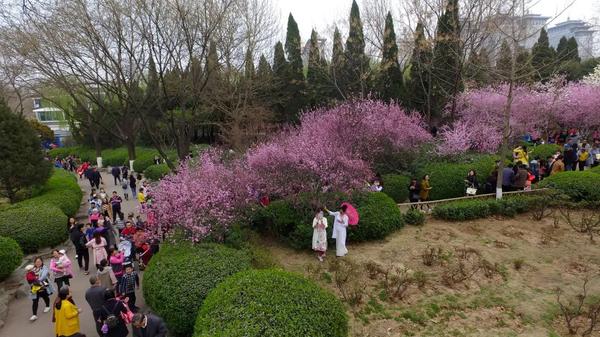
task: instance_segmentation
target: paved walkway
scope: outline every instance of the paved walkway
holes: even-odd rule
[[[38,311],[38,320],[30,323],[29,319],[32,314],[31,309],[32,302],[28,297],[12,300],[9,306],[9,313],[4,327],[0,329],[0,337],[55,337],[54,330],[54,325],[51,321],[52,312],[43,313],[44,304],[41,299]],[[79,308],[83,310],[80,316],[80,322],[81,332],[88,337],[93,337],[97,336],[90,307],[85,300],[84,294],[89,287],[89,276],[84,275],[83,271],[78,269],[73,246],[69,243],[68,247],[57,247],[68,249],[68,255],[73,263],[74,276],[71,280],[71,291],[75,302]],[[87,216],[87,199],[90,193],[90,185],[86,179],[78,181],[84,192],[84,196],[78,217],[82,222]],[[111,175],[106,173],[102,173],[105,191],[110,194],[115,190],[122,196],[122,190],[120,186],[115,186]],[[134,199],[130,197],[129,201],[124,201],[122,209],[126,216],[128,212],[137,212],[138,202]],[[141,290],[137,290],[137,305],[145,311],[145,305]],[[90,261],[90,275],[95,272],[95,268]],[[50,297],[51,305],[54,300],[56,294]],[[45,260],[45,264],[49,264],[49,260]],[[92,254],[90,251],[90,259],[92,259]]]

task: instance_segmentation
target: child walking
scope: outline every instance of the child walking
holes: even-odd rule
[[[135,272],[131,263],[125,264],[125,273],[122,278],[121,281],[119,293],[123,296],[121,297],[129,298],[128,304],[132,312],[137,312],[138,308],[136,306],[136,296],[135,292],[136,288],[139,288],[139,278],[136,272]]]

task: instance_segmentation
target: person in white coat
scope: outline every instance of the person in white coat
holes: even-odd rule
[[[347,207],[344,205],[342,205],[339,212],[332,212],[327,209],[325,209],[330,215],[335,217],[332,238],[336,239],[336,256],[341,257],[345,256],[348,252],[346,245],[346,240],[347,228],[349,223],[349,219],[346,213]]]
[[[323,215],[323,211],[318,211],[313,220],[313,225],[312,223],[313,231],[312,244],[312,248],[317,254],[317,258],[322,262],[326,252],[327,248],[327,237],[326,229],[328,225],[327,219]]]

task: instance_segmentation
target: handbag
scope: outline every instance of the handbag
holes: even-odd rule
[[[473,187],[467,187],[466,192],[467,195],[476,195],[477,191],[477,189]]]

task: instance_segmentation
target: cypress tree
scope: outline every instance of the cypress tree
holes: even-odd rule
[[[531,54],[524,48],[519,48],[516,58],[515,63],[515,75],[517,83],[532,83],[534,80],[534,76],[536,72],[531,62]]]
[[[256,93],[257,97],[263,104],[272,108],[274,107],[274,85],[273,81],[274,77],[272,69],[264,55],[261,55],[258,65],[256,73],[256,87],[257,85]]]
[[[389,11],[386,17],[383,39],[383,47],[379,78],[379,88],[381,96],[384,100],[399,100],[401,96],[403,88],[403,77],[398,58],[398,49],[392,16]]]
[[[507,41],[503,40],[501,45],[500,50],[496,64],[496,73],[498,74],[498,78],[499,82],[503,82],[508,81],[511,75],[512,59],[512,51]]]
[[[429,118],[430,112],[431,73],[432,52],[430,43],[425,37],[423,25],[420,21],[416,27],[414,47],[411,57],[410,76],[406,90],[408,96],[406,100],[410,108],[416,110]]]
[[[369,69],[369,61],[365,53],[365,45],[363,27],[358,6],[355,0],[353,0],[349,20],[349,34],[346,41],[344,81],[345,83],[345,94],[351,96],[356,95],[363,97],[367,93]]]
[[[332,98],[340,99],[344,98],[345,89],[344,76],[345,63],[344,50],[341,35],[337,27],[336,26],[334,33],[333,42],[332,57],[330,69],[330,75],[333,86]]]
[[[568,59],[576,62],[580,62],[582,60],[581,59],[578,52],[578,44],[575,38],[573,37],[572,37],[568,39],[566,51],[567,49],[567,55]]]
[[[286,123],[291,120],[291,116],[286,111],[288,99],[287,92],[288,69],[289,65],[285,57],[285,53],[281,42],[277,42],[275,46],[273,64],[273,85],[272,106],[275,113],[277,121],[281,123]]]
[[[567,48],[568,40],[564,35],[559,41],[559,43],[556,49],[556,52],[559,63],[560,62],[566,61],[568,53]]]
[[[328,95],[327,91],[328,87],[327,80],[327,65],[321,55],[319,47],[318,35],[313,29],[311,34],[307,74],[308,105],[312,107],[321,105],[327,101]]]
[[[491,79],[489,73],[491,69],[489,62],[489,57],[485,48],[483,48],[479,53],[474,50],[470,52],[465,71],[465,77],[477,86],[483,86],[489,84]]]
[[[297,122],[298,111],[305,106],[305,83],[303,69],[303,64],[301,54],[301,44],[298,26],[291,13],[288,18],[287,35],[286,34],[285,48],[288,61],[287,78],[285,90],[287,94],[288,99],[286,108],[288,117],[287,122]]]
[[[538,41],[534,45],[532,49],[531,63],[536,73],[533,80],[545,82],[551,78],[556,68],[556,52],[549,44],[548,34],[544,28],[542,28]]]
[[[252,53],[250,49],[247,49],[244,64],[245,67],[244,76],[247,79],[251,79],[255,77],[255,71],[253,58]]]
[[[273,72],[270,65],[264,55],[261,55],[258,66],[256,74],[258,79],[261,80],[266,80],[270,81],[272,80]]]
[[[443,14],[438,21],[434,50],[434,56],[432,66],[432,117],[439,116],[449,100],[455,96],[462,89],[461,72],[461,45],[460,36],[459,7],[458,0],[448,0],[446,8]]]

